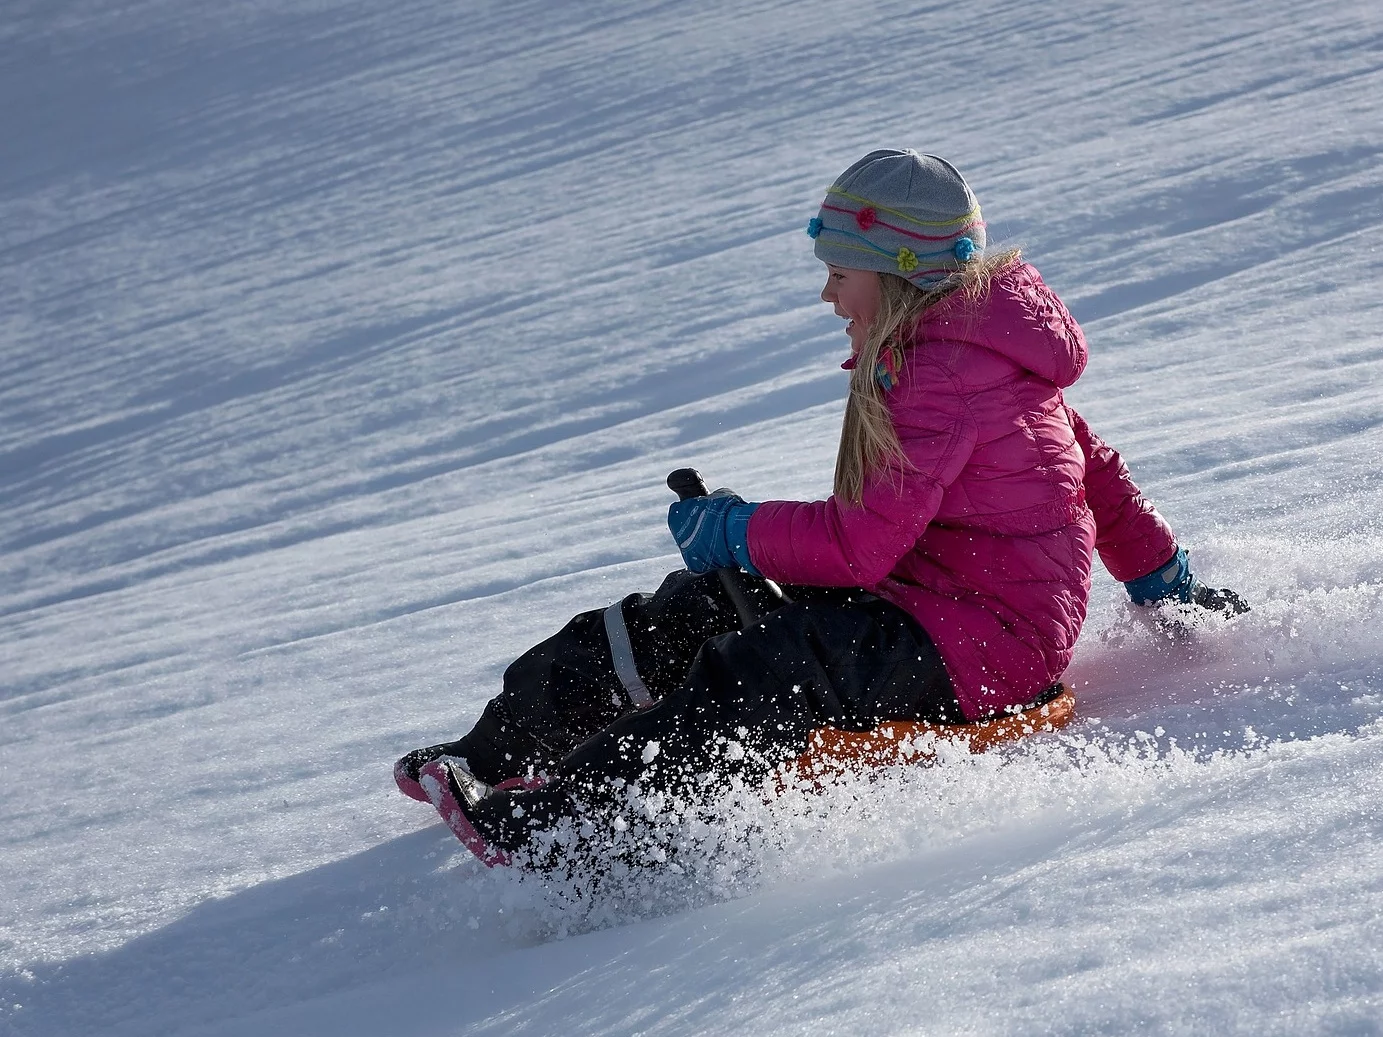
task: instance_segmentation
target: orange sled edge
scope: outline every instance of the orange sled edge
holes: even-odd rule
[[[891,721],[869,731],[858,732],[828,727],[813,730],[805,752],[785,768],[788,775],[813,784],[820,778],[848,771],[859,771],[902,763],[927,764],[935,760],[941,742],[962,746],[973,754],[1020,740],[1028,735],[1059,730],[1074,720],[1075,698],[1070,689],[1058,683],[1035,704],[1020,712],[998,716],[980,721],[955,724],[909,721]]]

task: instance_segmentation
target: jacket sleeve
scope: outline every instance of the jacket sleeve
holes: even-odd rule
[[[1107,570],[1119,581],[1126,582],[1148,574],[1169,560],[1177,547],[1171,528],[1136,485],[1119,453],[1094,434],[1081,416],[1067,405],[1070,421],[1086,462],[1085,486],[1087,502],[1094,516],[1096,527],[1096,548]]]
[[[782,582],[820,586],[876,587],[913,546],[937,512],[945,488],[956,479],[968,461],[977,441],[977,425],[953,376],[937,366],[918,364],[888,397],[890,412],[908,463],[902,470],[896,465],[867,477],[860,504],[846,503],[835,497],[813,503],[770,501],[757,508],[748,526],[748,545],[753,562],[763,575]]]

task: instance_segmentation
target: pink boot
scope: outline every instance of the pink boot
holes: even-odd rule
[[[445,758],[458,758],[462,766],[466,768],[463,751],[463,741],[435,745],[413,751],[396,761],[393,771],[394,779],[399,790],[405,795],[426,804],[432,802],[418,780],[422,767],[435,760]],[[497,790],[538,788],[543,783],[540,777],[509,777],[494,786]]]
[[[426,803],[430,802],[426,793],[418,781],[405,769],[405,759],[401,759],[395,763],[393,774],[397,786],[403,794],[413,799]]]
[[[422,767],[428,763],[440,758],[454,756],[464,756],[464,743],[459,740],[455,742],[438,744],[414,750],[405,755],[395,763],[393,772],[396,785],[404,795],[424,803],[430,803],[429,797],[419,783],[419,777]]]
[[[447,825],[463,844],[487,867],[508,866],[512,860],[511,854],[500,848],[490,846],[478,832],[467,815],[466,808],[472,808],[492,790],[462,768],[457,762],[444,757],[425,764],[419,774],[419,785]]]

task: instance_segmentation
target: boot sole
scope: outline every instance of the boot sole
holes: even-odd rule
[[[420,786],[452,832],[486,867],[508,866],[513,858],[508,852],[490,846],[472,825],[453,791],[447,763],[443,758],[424,765],[420,772]]]

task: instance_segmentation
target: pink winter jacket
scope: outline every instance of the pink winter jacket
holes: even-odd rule
[[[975,719],[1030,701],[1066,669],[1084,618],[1096,532],[1084,485],[1085,460],[1060,389],[1074,383],[1086,364],[1087,348],[1082,331],[1033,267],[1020,263],[997,277],[986,299],[975,305],[954,294],[925,313],[887,402],[909,466],[869,478],[860,506],[837,501],[766,502],[754,512],[748,527],[748,547],[755,566],[767,577],[790,584],[861,587],[907,610],[931,636],[945,663],[966,718]]]
[[[1172,531],[1161,515],[1134,483],[1121,456],[1091,431],[1083,418],[1068,406],[1067,412],[1085,460],[1085,485],[1087,500],[1096,521],[1096,549],[1107,570],[1118,580],[1126,582],[1148,574],[1170,560],[1177,547]]]

